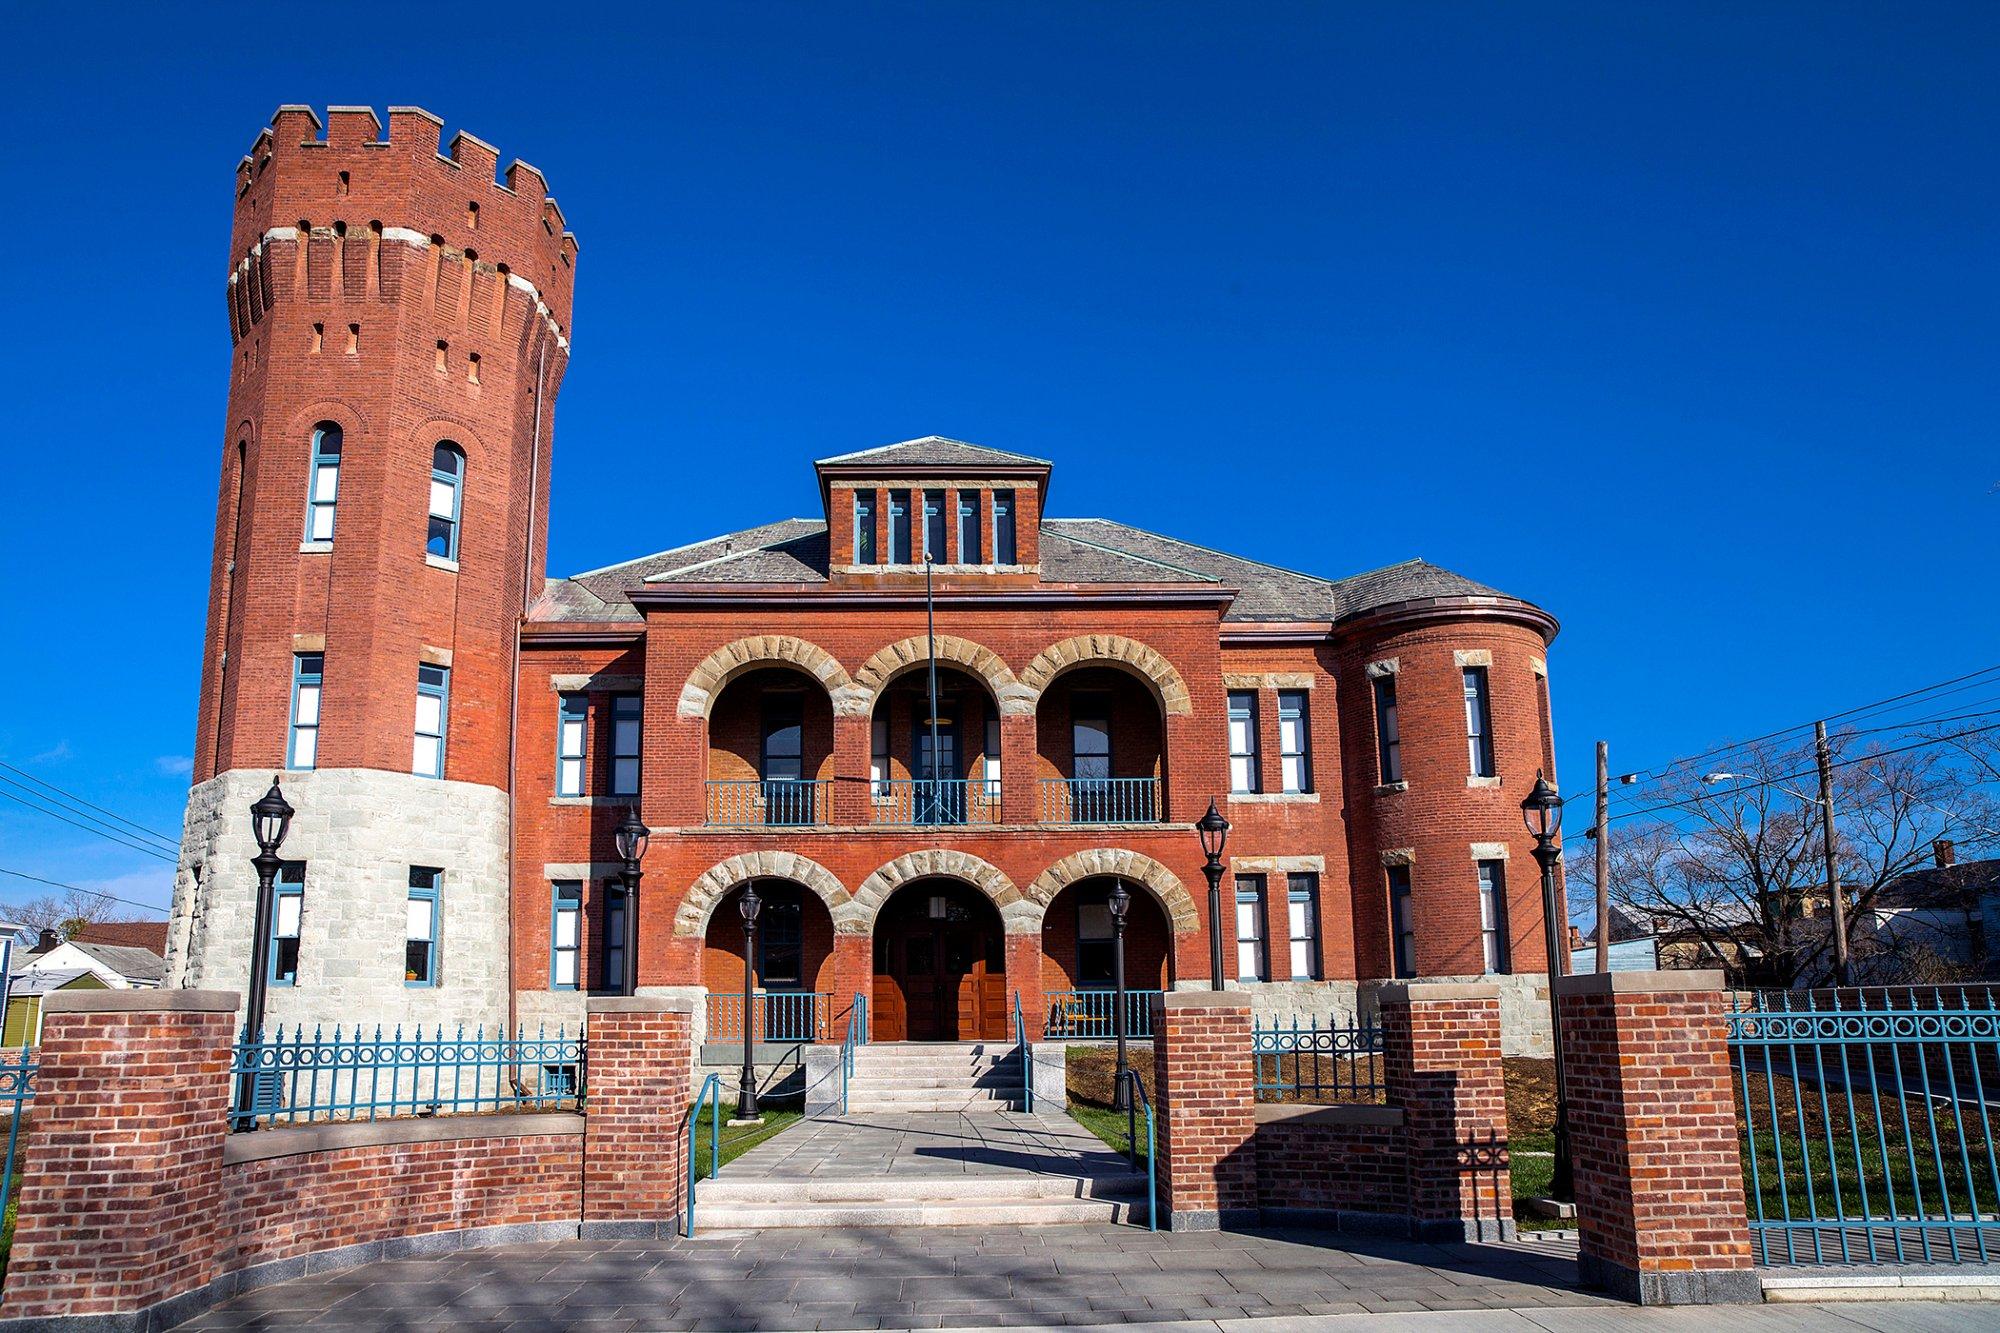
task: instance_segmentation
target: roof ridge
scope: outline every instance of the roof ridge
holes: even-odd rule
[[[815,460],[815,467],[852,461],[891,450],[928,443],[939,443],[959,446],[1029,463],[1053,467],[1053,461],[970,441],[933,433]]]
[[[1115,520],[1096,518],[1068,519],[1043,519],[1044,523],[1082,522],[1108,524],[1174,543],[1223,558],[1272,570],[1331,587],[1337,580],[1218,549]]]

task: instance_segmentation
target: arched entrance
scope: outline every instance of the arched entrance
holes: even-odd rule
[[[871,1020],[876,1041],[1004,1040],[1009,1035],[1002,917],[989,899],[977,889],[957,881],[935,878],[915,880],[899,889],[884,905],[876,920],[874,936],[874,985]]]

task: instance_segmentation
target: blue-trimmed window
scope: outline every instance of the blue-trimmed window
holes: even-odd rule
[[[944,563],[948,562],[945,491],[940,490],[928,490],[923,493],[924,536],[924,557],[927,562]]]
[[[1261,790],[1261,770],[1258,741],[1257,695],[1254,690],[1232,690],[1227,693],[1227,722],[1231,791],[1237,793],[1255,793]]]
[[[448,667],[425,664],[419,666],[413,746],[413,774],[440,779],[444,774],[450,672]]]
[[[993,561],[999,565],[1014,565],[1016,560],[1015,493],[1011,490],[998,490],[993,493],[992,503],[994,535],[993,550]]]
[[[895,490],[888,493],[889,544],[889,564],[894,565],[908,565],[912,563],[911,555],[912,541],[910,504],[910,492],[906,490]]]
[[[1417,976],[1415,945],[1415,929],[1410,870],[1406,864],[1386,868],[1389,897],[1393,974],[1398,979],[1411,979]]]
[[[1269,977],[1265,925],[1265,879],[1263,875],[1237,875],[1235,879],[1237,962],[1237,976],[1240,981],[1265,981]]]
[[[584,793],[587,717],[587,700],[584,694],[567,693],[560,696],[558,713],[556,795],[560,797],[581,797]]]
[[[1304,690],[1280,690],[1277,695],[1282,791],[1289,793],[1306,793],[1312,791],[1312,771],[1310,749],[1309,693]]]
[[[300,943],[306,863],[301,861],[281,863],[276,880],[271,928],[269,985],[291,987],[297,984],[300,959]]]
[[[1291,977],[1295,979],[1318,979],[1320,960],[1318,899],[1319,877],[1315,872],[1287,874],[1287,898]]]
[[[878,561],[876,535],[877,509],[876,493],[871,490],[857,490],[854,496],[854,556],[856,565],[874,565]]]
[[[336,423],[320,421],[312,431],[305,537],[307,541],[329,543],[333,540],[340,464],[344,438],[342,428]]]
[[[555,881],[552,886],[550,985],[553,990],[577,990],[578,985],[582,908],[582,885],[576,881]]]
[[[1477,876],[1480,905],[1483,959],[1483,970],[1489,974],[1504,974],[1511,971],[1509,947],[1504,862],[1496,859],[1477,861]]]
[[[973,490],[961,490],[956,493],[958,540],[959,544],[958,563],[969,565],[982,564],[982,559],[979,491]]]
[[[426,551],[430,555],[453,561],[458,560],[462,494],[465,465],[464,452],[453,442],[446,440],[435,445],[429,499]]]
[[[633,796],[639,793],[641,767],[640,760],[643,710],[641,694],[624,693],[611,698],[611,750],[610,793],[615,796]]]
[[[1496,776],[1491,730],[1491,716],[1487,669],[1483,667],[1468,667],[1463,669],[1463,689],[1466,714],[1471,776],[1484,778]]]
[[[294,668],[291,715],[286,767],[297,770],[308,770],[316,767],[317,743],[322,699],[323,653],[294,653]]]
[[[431,867],[411,867],[406,914],[405,986],[413,988],[428,988],[438,985],[438,941],[443,870]]]
[[[604,911],[603,918],[601,985],[604,990],[614,992],[622,991],[625,959],[625,913],[626,894],[622,881],[606,880],[603,886]]]

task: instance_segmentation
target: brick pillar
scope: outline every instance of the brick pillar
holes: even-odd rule
[[[675,1234],[684,1204],[685,1142],[683,1121],[693,1090],[692,1020],[694,1000],[679,996],[593,997],[587,1001],[587,1049],[582,1223],[580,1234],[587,1238],[650,1238]]]
[[[1152,1000],[1154,1071],[1160,1204],[1171,1230],[1186,1231],[1255,1224],[1259,1219],[1254,1151],[1255,1113],[1251,1058],[1250,998],[1235,992],[1192,991],[1167,993]]]
[[[833,770],[835,777],[831,785],[830,823],[853,827],[867,826],[872,820],[871,785],[867,780],[871,762],[871,719],[867,716],[850,717],[836,715],[833,721]]]
[[[833,990],[830,1005],[830,1029],[821,1035],[821,1041],[836,1043],[845,1042],[849,1018],[857,994],[866,998],[872,1007],[873,984],[872,935],[836,933],[833,946],[832,984]],[[869,1024],[872,1029],[874,1016],[871,1011]]]
[[[1033,712],[1018,714],[1003,713],[1001,720],[1002,780],[1001,819],[1004,824],[1034,824],[1041,818],[1036,735],[1037,721]]]
[[[1409,1195],[1413,1234],[1424,1240],[1495,1240],[1514,1236],[1498,991],[1497,984],[1405,983],[1385,987],[1380,997],[1385,1049],[1384,1067],[1387,1101],[1404,1109],[1407,1129]]]
[[[1046,1036],[1047,1005],[1043,985],[1044,954],[1041,936],[1038,929],[1031,933],[1008,933],[1005,937],[1005,968],[1008,993],[1010,1038],[1014,997],[1018,996],[1029,1042],[1043,1041]]]
[[[1642,1304],[1757,1303],[1761,1284],[1753,1270],[1727,1043],[1721,972],[1670,971],[1591,974],[1558,979],[1572,1155],[1581,1238],[1580,1270],[1585,1282]]]
[[[230,1097],[230,1054],[239,996],[233,992],[181,990],[56,991],[45,998],[37,1091],[22,1136],[22,1173],[16,1231],[1,1306],[9,1318],[120,1314],[135,1326],[168,1327],[206,1308],[206,1286],[215,1278],[221,1232],[223,1151]]]

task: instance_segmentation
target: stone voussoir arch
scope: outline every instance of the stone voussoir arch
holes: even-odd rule
[[[951,635],[938,635],[935,640],[937,660],[961,666],[984,681],[1003,715],[1025,715],[1033,712],[1037,692],[1025,688],[997,652],[970,640]],[[889,681],[904,670],[926,662],[930,641],[924,636],[912,636],[886,646],[872,655],[854,674],[854,683],[877,697]]]
[[[1150,682],[1166,715],[1187,715],[1192,712],[1190,692],[1177,669],[1156,649],[1126,636],[1110,634],[1079,635],[1051,645],[1035,657],[1020,673],[1020,682],[1038,697],[1058,675],[1071,667],[1096,662],[1121,664]]]
[[[831,653],[808,641],[793,636],[772,634],[743,637],[717,648],[693,668],[682,688],[676,712],[683,718],[706,718],[722,688],[738,674],[760,665],[791,664],[813,676],[827,689],[836,716],[865,716],[873,702],[873,693],[858,687]]]
[[[911,881],[933,877],[952,878],[971,885],[986,895],[999,910],[1006,934],[1033,934],[1040,930],[1041,910],[1028,900],[1003,871],[973,854],[946,848],[905,853],[873,871],[854,892],[854,902],[863,922],[862,931],[871,931],[883,906],[895,891]]]
[[[1119,878],[1145,887],[1166,911],[1173,934],[1187,934],[1200,928],[1195,901],[1177,876],[1161,863],[1136,851],[1118,848],[1101,848],[1075,852],[1048,867],[1030,883],[1026,896],[1040,915],[1064,888],[1083,879],[1106,876]]]
[[[784,879],[803,885],[826,904],[837,934],[866,933],[867,921],[861,918],[855,901],[837,877],[815,861],[792,852],[771,850],[737,854],[711,867],[691,883],[674,917],[675,936],[701,938],[714,909],[733,888],[753,879]]]

